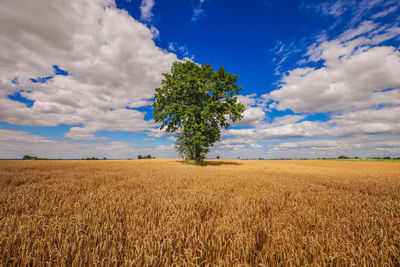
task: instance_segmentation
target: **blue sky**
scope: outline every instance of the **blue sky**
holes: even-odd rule
[[[52,158],[79,158],[83,157],[136,158],[138,154],[151,154],[157,157],[178,157],[173,147],[174,136],[160,131],[152,119],[152,97],[162,78],[161,74],[169,71],[172,63],[178,60],[192,60],[200,64],[210,63],[215,69],[222,65],[227,71],[239,75],[238,85],[243,87],[239,99],[246,107],[244,119],[223,132],[223,138],[209,153],[210,158],[218,155],[227,158],[336,157],[343,154],[350,156],[400,156],[400,8],[398,2],[390,0],[356,1],[265,1],[181,0],[177,1],[142,0],[40,1],[20,1],[6,0],[0,12],[0,60],[0,158],[19,158],[26,154]]]

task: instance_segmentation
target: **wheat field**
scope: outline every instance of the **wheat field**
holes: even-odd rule
[[[391,266],[400,264],[400,162],[358,162],[310,160],[298,161],[257,161],[213,160],[207,167],[184,165],[179,160],[84,161],[0,161],[0,265],[52,265],[56,266],[89,265],[155,266],[216,265],[283,266],[292,265],[370,265]]]

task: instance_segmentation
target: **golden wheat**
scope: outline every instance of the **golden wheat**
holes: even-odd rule
[[[286,161],[215,161],[204,167],[185,165],[176,160],[144,160],[140,161],[0,161],[0,265],[147,265],[353,265],[400,265],[400,164],[395,162]]]

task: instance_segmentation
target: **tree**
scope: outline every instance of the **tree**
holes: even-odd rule
[[[37,158],[38,157],[27,155],[26,154],[23,158],[23,160],[36,160]]]
[[[245,108],[243,104],[239,103],[236,96],[242,88],[234,84],[237,82],[238,76],[228,73],[221,67],[216,71],[208,64],[202,65],[198,65],[190,61],[183,62],[175,62],[171,69],[171,74],[163,74],[164,77],[161,88],[156,88],[156,92],[154,96],[155,102],[153,103],[154,113],[154,121],[162,123],[161,129],[165,128],[166,132],[177,134],[177,139],[175,145],[180,154],[191,160],[195,160],[195,164],[201,164],[209,150],[221,137],[221,128],[227,129],[231,123],[241,119]]]
[[[141,159],[143,158],[142,155],[137,155],[139,156],[136,158]]]

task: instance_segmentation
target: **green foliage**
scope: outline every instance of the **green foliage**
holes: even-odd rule
[[[47,158],[39,158],[35,156],[26,155],[21,159],[26,160],[47,160]]]
[[[36,160],[39,158],[35,156],[26,155],[21,159],[26,160]]]
[[[138,154],[138,159],[152,159],[153,158],[150,154],[145,156],[139,155]],[[155,157],[154,158],[155,160]]]
[[[184,62],[175,62],[172,67],[171,74],[163,74],[162,88],[157,88],[154,97],[156,101],[153,103],[154,113],[154,121],[162,123],[161,128],[170,133],[177,133],[176,147],[179,153],[190,160],[195,160],[196,164],[200,164],[203,160],[211,147],[221,138],[221,132],[220,128],[228,129],[230,121],[234,122],[242,118],[245,107],[237,101],[237,95],[241,89],[236,84],[238,76],[228,73],[221,67],[216,71],[208,64],[200,66],[190,61]]]
[[[349,157],[345,156],[341,155],[343,156],[339,156],[338,159],[349,159]]]

